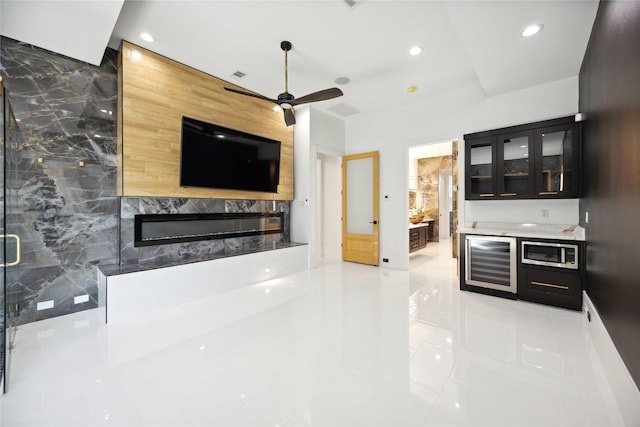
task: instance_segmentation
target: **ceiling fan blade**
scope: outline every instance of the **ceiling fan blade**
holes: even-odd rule
[[[289,102],[292,105],[299,105],[305,103],[315,102],[322,101],[338,97],[343,95],[343,92],[338,88],[331,88],[309,94],[293,100]]]
[[[225,87],[224,88],[225,90],[239,94],[256,98],[268,101],[275,103],[279,103],[277,101],[266,97],[261,95],[243,91],[231,88]]]
[[[285,109],[284,112],[284,116],[285,122],[287,126],[290,126],[296,123],[294,114],[292,109]]]

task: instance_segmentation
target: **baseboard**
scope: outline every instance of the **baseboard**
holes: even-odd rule
[[[633,380],[629,372],[621,358],[598,313],[593,303],[584,291],[584,311],[587,318],[587,326],[596,352],[602,364],[607,381],[610,385],[622,416],[627,426],[640,426],[640,391]]]

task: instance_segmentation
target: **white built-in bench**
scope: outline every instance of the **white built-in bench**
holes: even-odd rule
[[[239,288],[296,272],[308,269],[308,245],[296,243],[281,243],[274,248],[248,253],[223,256],[218,258],[185,263],[176,263],[169,265],[101,266],[98,270],[99,306],[105,308],[107,322],[119,321],[141,314],[185,303],[217,293]]]

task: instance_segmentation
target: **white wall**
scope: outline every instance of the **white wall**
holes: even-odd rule
[[[522,223],[553,224],[564,224],[571,225],[578,224],[579,199],[565,199],[553,200],[549,199],[533,200],[513,200],[471,201],[464,201],[464,218],[460,218],[459,223],[463,225],[469,225],[475,221],[483,222]]]
[[[317,169],[317,159],[319,153],[337,157],[343,156],[345,149],[345,125],[343,120],[317,110],[312,107],[296,108],[296,123],[294,131],[294,198],[291,208],[291,240],[296,242],[309,243],[309,265],[313,267],[316,254],[316,235],[315,230],[320,219],[316,218],[317,188],[316,183]]]
[[[341,186],[342,182],[341,165],[341,157],[317,152],[316,165],[317,170],[316,181],[316,192],[313,200],[316,205],[315,225],[316,237],[316,259],[324,263],[336,262],[341,260],[341,249],[342,231],[341,224],[342,207]]]
[[[408,269],[408,239],[406,209],[408,194],[408,148],[412,146],[457,139],[461,142],[459,164],[464,166],[463,134],[575,114],[578,107],[578,76],[502,95],[487,97],[479,85],[461,88],[455,91],[414,102],[391,110],[353,117],[346,124],[346,154],[378,150],[380,154],[380,258],[389,258],[389,263],[380,265],[401,269]],[[574,209],[577,219],[577,207],[572,204],[565,206],[548,205],[555,215],[562,218],[572,217]],[[517,205],[506,207],[513,210],[510,217],[517,223],[525,210]],[[465,212],[466,209],[473,209],[473,205],[461,204],[460,220],[475,217],[473,212]],[[464,175],[461,169],[460,182],[460,196],[464,198]]]
[[[312,175],[310,173],[314,168],[311,164],[312,160],[311,155],[310,113],[308,108],[296,109],[296,122],[294,130],[294,199],[291,204],[290,232],[292,242],[309,243],[313,240],[313,216],[310,207],[310,195]]]

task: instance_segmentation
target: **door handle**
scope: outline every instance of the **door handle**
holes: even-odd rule
[[[8,234],[4,235],[0,235],[0,237],[5,238],[14,238],[16,241],[16,260],[13,262],[0,264],[0,267],[8,267],[18,265],[21,261],[21,241],[19,236],[15,234]]]
[[[379,223],[375,220],[373,221],[369,222],[373,224],[374,224],[374,225]]]

